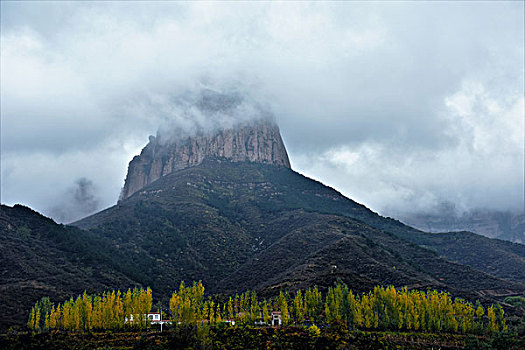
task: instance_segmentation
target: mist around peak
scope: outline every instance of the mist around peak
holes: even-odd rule
[[[222,93],[205,88],[197,94],[188,94],[172,101],[170,114],[166,116],[165,122],[159,129],[156,137],[150,135],[149,142],[138,155],[133,158],[129,164],[124,186],[118,200],[124,200],[151,183],[174,172],[201,164],[207,158],[222,158],[235,162],[254,162],[286,167],[290,168],[290,162],[279,129],[268,110],[237,92]]]
[[[379,6],[373,2],[85,2],[81,3],[1,1],[1,74],[2,78],[1,201],[6,204],[23,203],[50,215],[58,193],[63,193],[80,177],[91,179],[102,208],[116,203],[130,159],[141,151],[149,136],[158,134],[165,140],[223,128],[271,114],[275,115],[295,169],[308,176],[316,178],[382,214],[429,211],[445,200],[467,210],[484,209],[523,212],[524,108],[523,2],[460,2],[390,3]]]
[[[153,115],[160,116],[160,124],[156,136],[156,142],[163,145],[175,142],[190,137],[209,135],[225,130],[262,123],[268,123],[275,124],[275,118],[268,105],[261,103],[249,95],[246,90],[234,89],[215,89],[207,87],[196,91],[188,90],[176,96],[156,96],[150,100],[149,107]]]

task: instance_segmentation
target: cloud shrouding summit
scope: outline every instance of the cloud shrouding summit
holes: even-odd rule
[[[116,203],[129,161],[166,120],[171,120],[177,111],[169,102],[205,87],[221,91],[234,88],[272,110],[281,128],[294,168],[326,183],[383,214],[433,210],[443,202],[452,203],[461,211],[476,208],[523,210],[524,97],[523,2],[450,3],[144,3],[140,2],[90,3],[28,3],[2,2],[1,34],[2,204],[24,203],[50,215],[67,206],[63,199],[81,178],[88,182],[97,206],[78,206],[77,216]]]

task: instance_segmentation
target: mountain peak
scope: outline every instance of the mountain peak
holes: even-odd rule
[[[173,172],[201,164],[205,158],[224,158],[234,162],[254,162],[268,164],[290,168],[290,163],[277,123],[267,118],[252,121],[244,122],[228,128],[220,128],[210,131],[199,131],[192,136],[164,138],[159,132],[156,137],[150,135],[149,142],[143,149],[140,155],[134,157],[129,165],[125,183],[120,196],[121,200],[129,197],[147,185]]]

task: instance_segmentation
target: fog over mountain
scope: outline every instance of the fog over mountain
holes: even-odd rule
[[[397,217],[440,211],[444,203],[451,203],[458,216],[482,210],[524,213],[524,6],[522,2],[326,3],[174,3],[115,2],[111,3],[1,2],[1,202],[7,204],[22,203],[66,223],[116,203],[123,184],[128,163],[159,130],[172,133],[191,132],[197,126],[215,130],[260,113],[273,115],[278,123],[294,169],[327,184],[384,215]],[[206,88],[242,100],[233,113],[212,113],[191,107]]]

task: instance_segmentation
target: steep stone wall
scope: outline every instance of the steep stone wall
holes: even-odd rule
[[[160,178],[175,171],[198,165],[207,157],[223,157],[235,162],[244,161],[257,162],[290,168],[288,156],[281,137],[278,126],[274,122],[267,120],[261,120],[247,124],[242,124],[230,129],[225,129],[210,133],[185,138],[175,141],[162,142],[159,137],[150,136],[150,141],[142,151],[140,155],[134,157],[129,165],[124,187],[121,193],[120,199],[125,199],[145,186]]]

